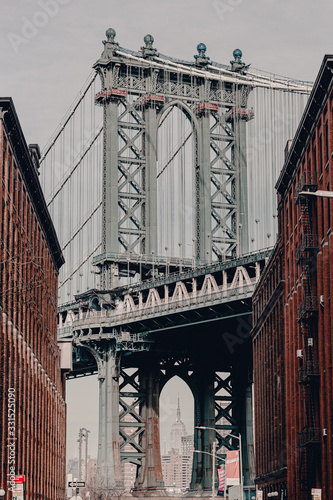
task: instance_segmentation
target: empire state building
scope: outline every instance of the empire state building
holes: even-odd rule
[[[180,452],[181,454],[182,446],[182,438],[186,436],[187,434],[185,425],[181,420],[181,414],[179,398],[178,396],[178,405],[177,410],[176,421],[172,426],[170,436],[170,444],[171,450],[177,450],[179,454]]]

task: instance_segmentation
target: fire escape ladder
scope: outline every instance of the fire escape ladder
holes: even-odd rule
[[[316,312],[318,311],[318,297],[314,296],[312,290],[312,268],[315,263],[315,254],[318,248],[318,236],[312,233],[311,212],[310,202],[308,197],[298,197],[298,202],[300,209],[302,229],[302,239],[296,250],[296,259],[302,268],[301,276],[303,292],[303,301],[299,307],[297,313],[297,318],[298,322],[311,320]]]
[[[313,269],[316,265],[316,254],[318,250],[318,236],[312,232],[311,208],[311,197],[299,193],[306,191],[314,191],[318,188],[314,173],[305,171],[301,176],[295,191],[295,201],[299,206],[302,229],[302,238],[296,249],[296,260],[301,268],[301,278],[303,300],[297,310],[297,320],[300,324],[303,343],[303,362],[299,370],[299,382],[302,386],[302,390],[305,416],[305,427],[299,434],[299,447],[300,453],[298,469],[298,479],[302,491],[309,493],[310,486],[313,482],[312,477],[315,470],[315,461],[318,457],[318,446],[321,442],[321,429],[316,427],[316,384],[319,379],[319,363],[314,356],[314,336],[315,320],[319,305],[318,297],[314,295],[312,285]]]
[[[307,491],[307,451],[305,448],[301,448],[300,451],[300,457],[299,464],[297,470],[297,479],[299,482],[301,491],[303,492]]]

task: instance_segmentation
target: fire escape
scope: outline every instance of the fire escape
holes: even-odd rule
[[[305,416],[305,426],[299,434],[299,441],[300,459],[298,469],[298,480],[301,484],[302,491],[308,491],[312,484],[314,484],[315,464],[320,458],[321,431],[318,425],[318,418],[316,409],[318,408],[318,390],[317,386],[319,382],[319,362],[317,356],[318,349],[317,340],[317,317],[319,305],[318,295],[315,295],[313,277],[317,275],[314,272],[316,268],[316,257],[318,250],[318,235],[313,233],[312,222],[311,196],[302,195],[298,193],[306,191],[312,192],[317,190],[316,176],[314,172],[304,171],[298,183],[295,194],[295,202],[299,205],[302,228],[302,238],[296,250],[296,260],[301,269],[301,276],[303,299],[297,310],[297,320],[300,326],[303,344],[303,350],[298,380],[302,387]]]

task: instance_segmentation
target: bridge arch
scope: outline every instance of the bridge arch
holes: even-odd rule
[[[193,242],[197,235],[196,203],[198,198],[196,178],[200,146],[199,135],[199,124],[198,119],[192,107],[178,99],[167,102],[157,115],[157,140],[156,144],[157,156],[157,208],[159,216],[159,226],[164,231],[159,231],[158,240],[159,254],[193,258],[194,250]]]
[[[159,387],[159,396],[160,396],[167,383],[171,381],[175,377],[180,378],[186,385],[190,390],[193,397],[194,403],[194,424],[199,426],[201,414],[200,412],[199,397],[199,391],[197,386],[195,382],[191,378],[188,372],[184,367],[180,366],[172,366],[166,373],[161,376]]]
[[[183,111],[188,120],[195,125],[195,132],[196,134],[199,128],[199,124],[196,116],[190,106],[189,106],[185,103],[179,100],[172,100],[163,106],[158,116],[158,125],[160,125],[162,119],[164,114],[172,107],[176,107]]]

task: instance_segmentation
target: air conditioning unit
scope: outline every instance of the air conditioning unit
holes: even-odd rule
[[[309,337],[311,338],[308,338],[308,345],[309,347],[313,347],[313,338]]]
[[[323,431],[323,436],[327,436],[327,428],[324,428]]]
[[[303,358],[303,351],[302,349],[298,349],[297,352],[297,357],[299,358]]]

